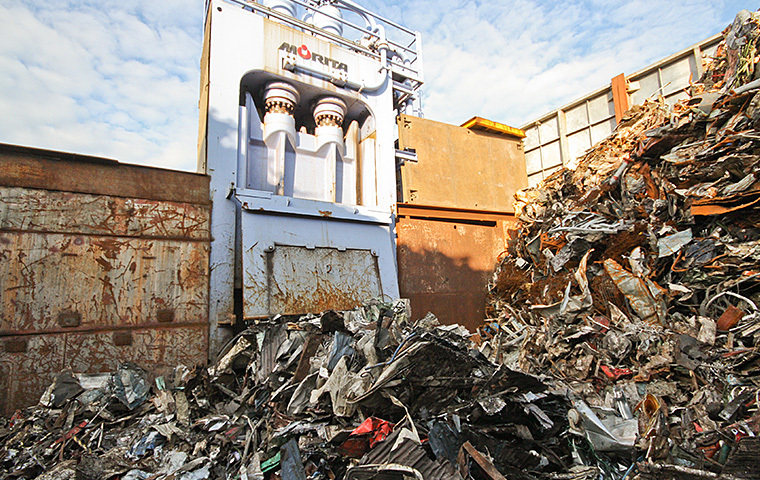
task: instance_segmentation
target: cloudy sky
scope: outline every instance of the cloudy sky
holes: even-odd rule
[[[195,170],[200,56],[203,24],[203,0],[0,0],[0,142],[110,157],[121,161],[187,170]],[[723,30],[741,8],[758,9],[757,2],[738,0],[459,0],[357,0],[361,5],[423,34],[425,71],[424,113],[427,118],[458,124],[476,114],[517,127],[604,84],[619,73],[631,73]]]

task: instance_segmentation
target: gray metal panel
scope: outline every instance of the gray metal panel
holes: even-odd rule
[[[630,96],[633,104],[643,104],[645,100],[660,90],[661,84],[660,86],[659,74],[657,70],[653,71],[634,80],[639,83],[640,88]]]
[[[536,125],[525,130],[526,136],[524,140],[524,144],[526,151],[537,147],[540,145],[539,138],[539,127]]]
[[[386,295],[396,299],[398,295],[398,282],[395,269],[395,252],[389,224],[380,224],[334,220],[324,217],[320,219],[287,215],[274,215],[244,210],[242,217],[243,242],[246,247],[243,253],[244,283],[244,317],[254,318],[280,314],[293,314],[316,310],[348,308],[375,296]]]
[[[545,145],[541,148],[542,156],[543,168],[546,169],[562,165],[562,159],[560,149],[560,142],[557,140],[553,142]]]
[[[608,85],[573,101],[558,110],[565,113],[566,129],[555,134],[552,129],[559,124],[557,111],[550,112],[520,127],[528,134],[525,140],[526,158],[530,175],[529,182],[532,186],[548,175],[548,171],[541,173],[536,170],[539,164],[537,153],[539,146],[543,149],[559,136],[565,135],[567,139],[567,151],[563,154],[562,162],[566,165],[583,153],[594,143],[607,137],[614,129],[616,124],[612,91]],[[629,82],[639,82],[639,89],[630,93],[631,104],[641,104],[654,94],[663,93],[670,105],[685,97],[682,90],[687,87],[690,76],[694,81],[698,76],[697,60],[700,55],[707,58],[714,54],[722,38],[720,34],[707,39],[628,76]],[[544,151],[542,168],[550,168],[551,162],[547,163],[547,155]],[[661,74],[665,83],[670,82],[667,88],[662,89]],[[541,133],[540,142],[537,133],[540,128]]]
[[[590,123],[595,124],[615,115],[614,106],[611,102],[612,92],[605,92],[605,93],[589,99],[588,104]]]
[[[688,99],[689,97],[688,93],[682,90],[667,96],[666,98],[666,102],[669,106],[673,106],[676,103],[682,100]]]
[[[575,132],[582,129],[587,128],[589,123],[587,110],[585,102],[575,107],[571,108],[566,111],[566,118],[568,133]]]
[[[544,169],[541,163],[541,153],[540,149],[536,149],[526,153],[527,171],[529,175],[539,172]]]
[[[662,81],[664,86],[663,91],[666,94],[681,90],[688,85],[690,78],[696,76],[696,67],[692,71],[693,62],[689,61],[693,59],[693,56],[678,60],[671,64],[660,68]]]
[[[537,186],[543,179],[543,172],[539,172],[538,174],[532,175],[528,177],[529,187],[533,188]]]
[[[707,58],[713,57],[716,54],[718,46],[718,42],[714,44],[707,47],[703,47],[701,50],[704,57]]]
[[[592,144],[595,144],[609,136],[615,128],[616,124],[615,117],[591,127],[591,136]]]
[[[580,156],[592,146],[588,129],[585,129],[573,134],[568,135],[568,142],[570,158],[574,159]]]
[[[559,138],[559,131],[558,120],[556,115],[542,122],[539,128],[541,143],[544,144],[550,142]]]

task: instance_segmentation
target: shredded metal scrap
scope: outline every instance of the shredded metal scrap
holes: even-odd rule
[[[571,465],[571,449],[566,434],[569,405],[564,390],[555,390],[536,376],[519,373],[488,361],[475,347],[464,327],[440,326],[431,314],[416,322],[410,322],[408,302],[400,300],[392,303],[371,303],[355,310],[292,318],[279,317],[253,325],[231,342],[213,367],[190,369],[184,366],[151,373],[126,363],[112,374],[92,377],[63,372],[37,406],[18,413],[0,431],[0,478],[36,478],[44,474],[59,479],[327,479],[411,478],[442,479],[484,478],[481,472],[519,472],[520,478],[531,479],[542,473],[562,472]]]
[[[746,461],[745,449],[757,454],[757,442],[746,443],[760,434],[760,356],[760,227],[760,82],[756,81],[760,39],[760,14],[743,11],[725,32],[726,38],[699,83],[690,86],[692,97],[670,108],[658,97],[628,111],[613,135],[590,149],[574,166],[555,173],[538,187],[517,193],[520,232],[496,270],[490,289],[489,311],[493,319],[477,336],[481,351],[493,361],[524,372],[549,373],[569,387],[574,396],[569,425],[578,447],[575,468],[597,468],[608,479],[703,478],[760,478],[757,469],[729,469],[729,465]],[[564,307],[588,295],[593,299],[577,308]]]

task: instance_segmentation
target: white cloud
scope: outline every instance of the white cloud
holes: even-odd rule
[[[561,2],[532,0],[436,2],[429,0],[411,0],[392,4],[376,1],[373,6],[387,15],[396,14],[402,24],[422,31],[426,80],[424,102],[426,117],[457,124],[476,114],[517,126],[606,84],[619,73],[632,73],[659,59],[676,52],[721,31],[741,8],[757,8],[752,2],[697,0],[651,1],[572,0]]]
[[[203,0],[130,0],[63,0],[53,3],[41,0],[0,0],[0,141],[112,157],[121,161],[195,170],[199,63],[202,37]],[[496,0],[359,0],[364,6],[423,34],[425,74],[424,101],[426,117],[457,124],[476,114],[517,126],[608,83],[615,74],[632,72],[722,30],[740,8],[757,8],[745,0],[630,0],[515,0],[507,2]]]
[[[200,49],[202,34],[202,2],[126,2],[58,2],[52,10],[50,4],[36,1],[22,2],[14,0],[0,3],[1,30],[4,39],[0,44],[0,84],[4,93],[0,94],[0,141],[109,157],[122,161],[189,170],[195,170]]]

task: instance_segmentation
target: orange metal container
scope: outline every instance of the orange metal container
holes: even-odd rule
[[[487,285],[499,255],[505,251],[515,221],[513,205],[514,192],[528,186],[525,160],[519,130],[477,118],[466,123],[470,128],[459,127],[410,116],[402,115],[399,119],[399,148],[416,153],[416,161],[405,161],[399,165],[397,219],[396,226],[400,295],[410,299],[414,316],[420,317],[431,311],[445,324],[461,323],[473,331],[484,322]]]

